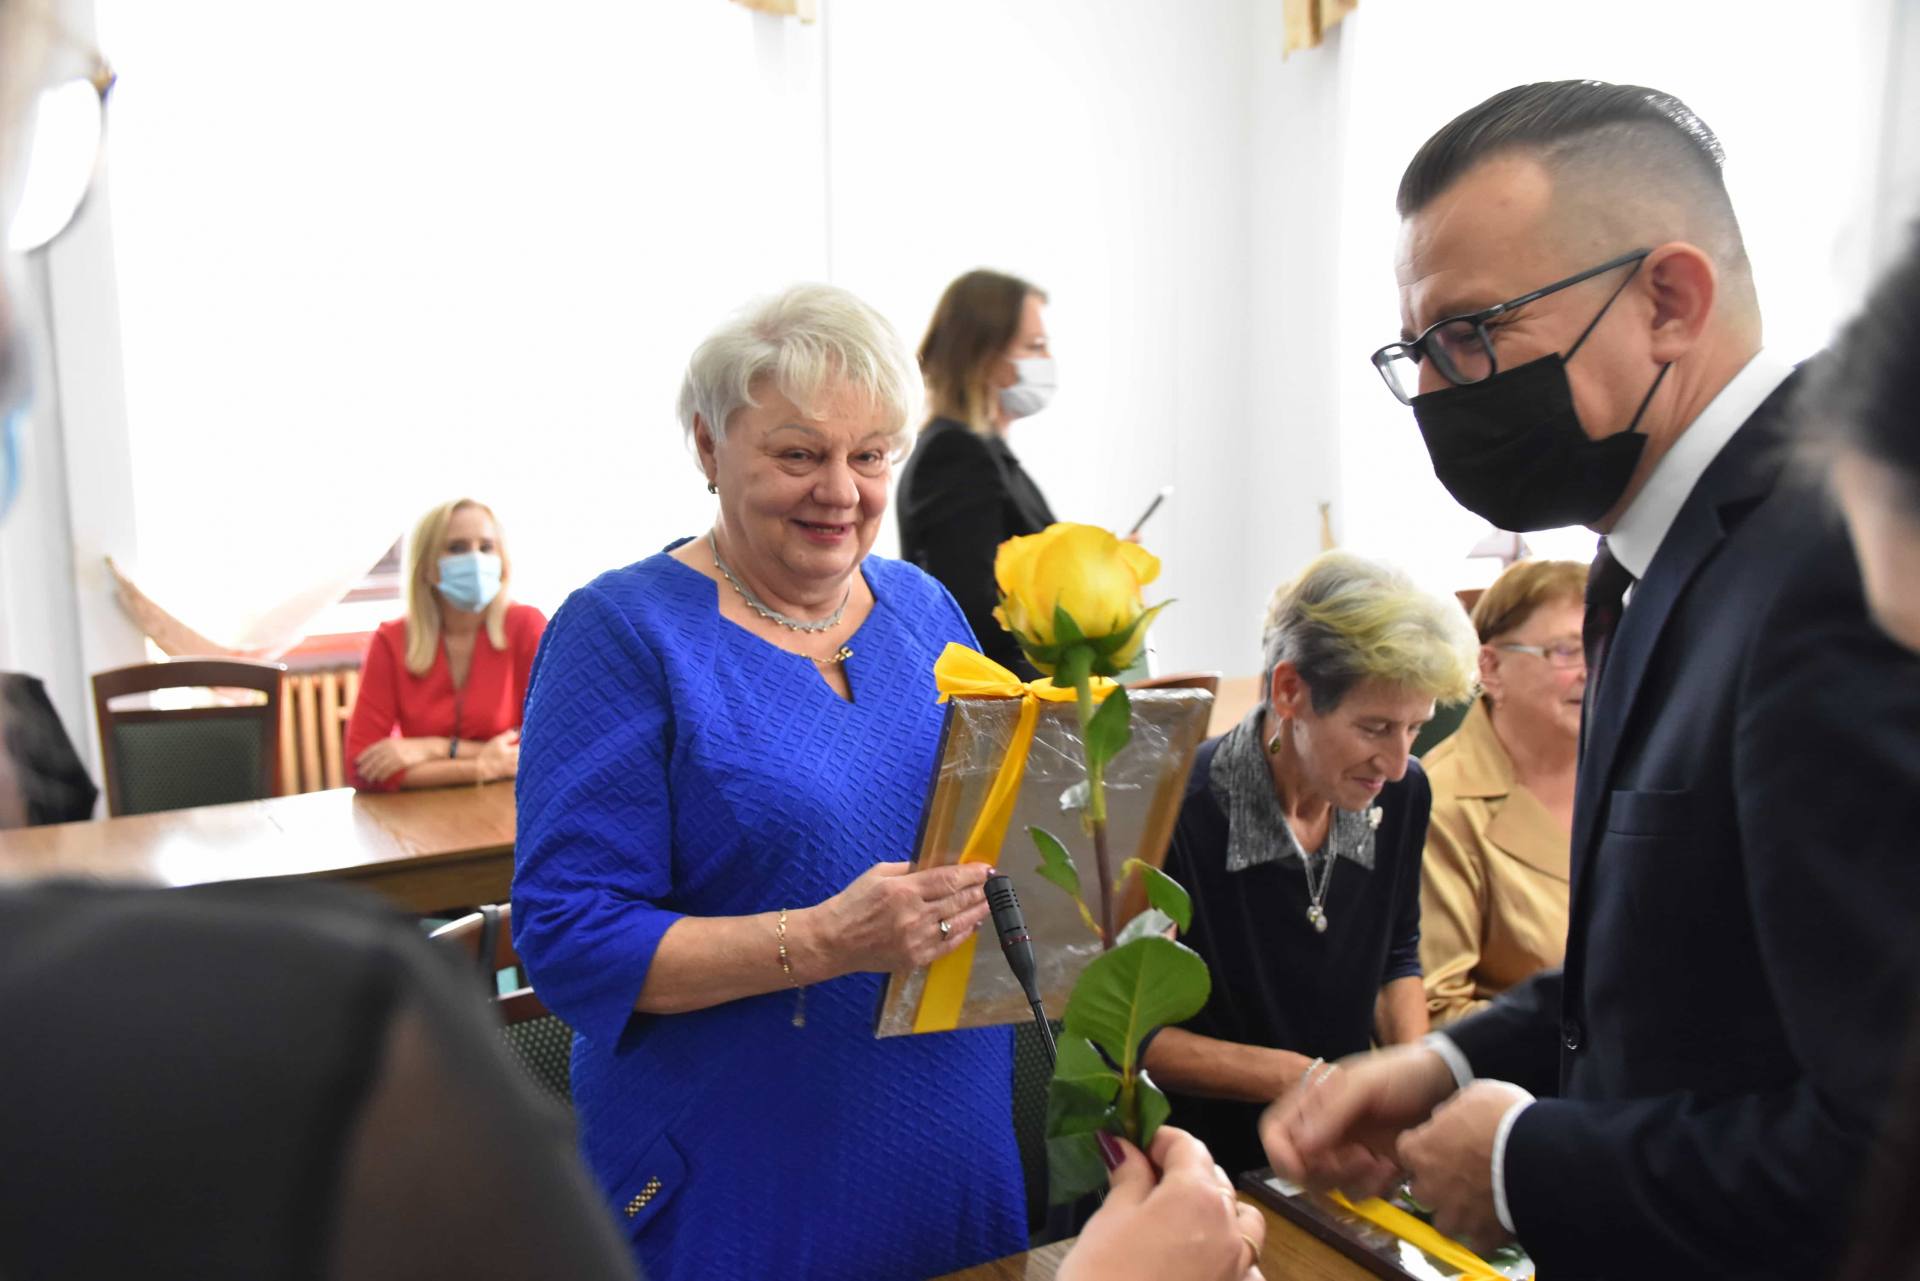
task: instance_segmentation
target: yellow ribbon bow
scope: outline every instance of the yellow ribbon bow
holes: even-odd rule
[[[1011,740],[957,862],[997,864],[1020,789],[1041,702],[1073,702],[1078,698],[1075,688],[1055,686],[1050,677],[1023,683],[1015,673],[967,646],[949,642],[935,663],[934,672],[940,703],[953,698],[1021,699],[1022,704]],[[936,960],[929,968],[912,1029],[917,1033],[955,1029],[974,961],[977,936],[971,936],[957,948]],[[1108,678],[1093,678],[1092,691],[1095,700],[1104,699],[1118,685]]]

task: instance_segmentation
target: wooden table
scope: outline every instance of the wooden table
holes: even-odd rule
[[[1268,1225],[1259,1267],[1267,1281],[1376,1281],[1375,1275],[1244,1193],[1240,1200],[1259,1207]],[[953,1273],[941,1281],[1052,1281],[1072,1242],[1062,1242]]]
[[[485,785],[363,796],[345,788],[278,798],[0,832],[0,883],[63,877],[180,887],[239,881],[315,879],[349,883],[375,890],[415,913],[508,899],[516,821],[512,782]]]

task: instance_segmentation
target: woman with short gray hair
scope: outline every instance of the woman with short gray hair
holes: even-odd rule
[[[1264,626],[1265,698],[1235,729],[1203,745],[1195,759],[1166,868],[1193,896],[1192,926],[1184,940],[1208,961],[1214,981],[1207,1005],[1197,1017],[1154,1038],[1146,1065],[1174,1102],[1172,1121],[1197,1135],[1231,1171],[1266,1164],[1256,1129],[1260,1109],[1302,1078],[1343,1055],[1423,1036],[1428,1022],[1418,953],[1420,865],[1430,806],[1428,785],[1409,749],[1438,702],[1465,702],[1473,690],[1478,641],[1458,603],[1424,592],[1396,569],[1338,551],[1321,556],[1273,595]]]
[[[984,915],[985,864],[911,872],[906,862],[942,730],[932,666],[946,643],[974,638],[949,594],[917,568],[868,554],[887,503],[890,472],[907,419],[911,376],[892,330],[874,310],[842,289],[805,284],[758,303],[720,327],[693,352],[680,396],[680,415],[717,508],[710,530],[576,590],[553,618],[532,679],[523,731],[514,899],[516,943],[544,1000],[574,1028],[573,1087],[584,1150],[649,1278],[933,1276],[1025,1248],[1022,1172],[1010,1123],[1011,1037],[1005,1027],[876,1040],[872,1027],[884,974],[922,966],[964,944]]]

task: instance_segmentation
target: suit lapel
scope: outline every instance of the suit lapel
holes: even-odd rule
[[[1701,477],[1659,547],[1644,579],[1634,588],[1603,663],[1602,681],[1590,704],[1584,726],[1586,738],[1579,767],[1572,846],[1573,894],[1579,920],[1582,889],[1598,839],[1599,827],[1622,743],[1643,683],[1669,618],[1691,583],[1727,535],[1730,517],[1771,490],[1782,464],[1781,433],[1795,377],[1790,377],[1743,425]]]

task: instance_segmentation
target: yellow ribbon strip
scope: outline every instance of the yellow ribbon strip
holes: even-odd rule
[[[957,862],[996,865],[1020,790],[1041,701],[1070,702],[1077,700],[1077,690],[1055,686],[1049,677],[1028,683],[987,656],[958,643],[949,643],[936,662],[934,670],[940,703],[955,697],[1017,699],[1023,700],[1012,737]],[[970,978],[978,934],[930,965],[912,1027],[915,1034],[955,1029]],[[1112,680],[1096,677],[1091,684],[1095,700],[1104,699],[1116,686]]]
[[[1370,1198],[1355,1204],[1337,1190],[1327,1194],[1335,1204],[1368,1221],[1459,1271],[1462,1281],[1505,1281],[1504,1276],[1468,1248],[1445,1236],[1426,1222],[1378,1198]]]

